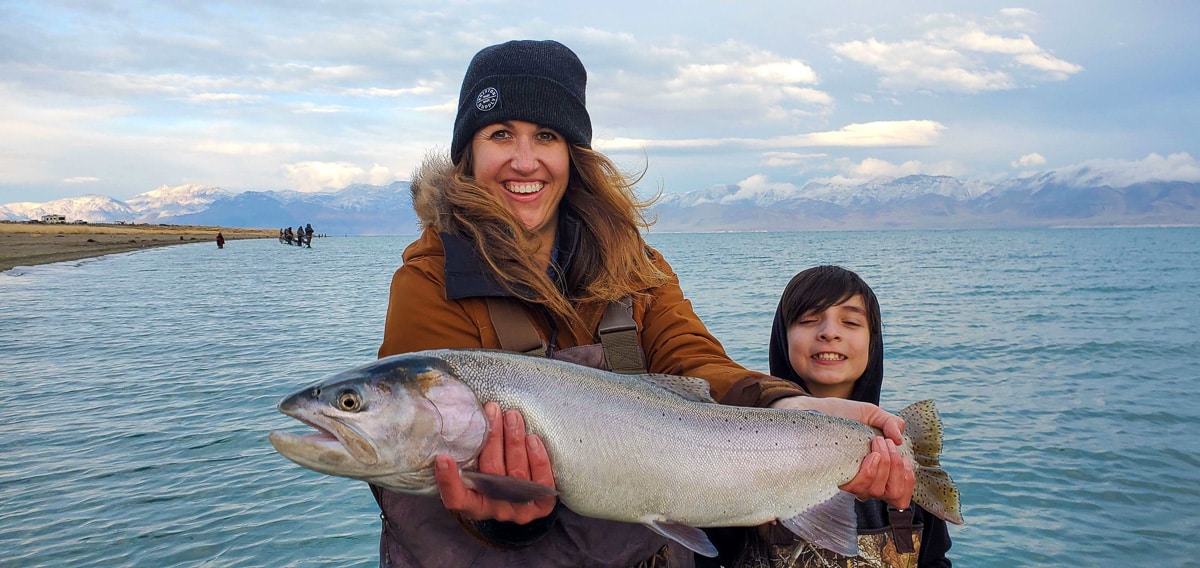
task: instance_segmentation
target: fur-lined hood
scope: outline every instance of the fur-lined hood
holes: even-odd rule
[[[454,175],[454,166],[448,154],[436,154],[430,153],[414,171],[411,184],[411,191],[414,210],[422,226],[440,232],[446,231],[443,220],[449,218],[449,204],[443,189],[448,187]]]

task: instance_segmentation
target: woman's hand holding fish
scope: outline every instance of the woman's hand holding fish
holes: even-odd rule
[[[491,401],[483,406],[489,422],[489,433],[479,458],[479,471],[483,473],[506,476],[532,481],[554,488],[555,484],[548,453],[538,436],[526,435],[526,426],[522,415],[517,410],[510,410],[502,416],[499,406]],[[549,515],[555,507],[556,498],[550,497],[526,503],[519,503],[491,498],[464,485],[457,466],[449,455],[437,455],[435,473],[443,504],[447,509],[471,520],[485,520],[490,519],[524,524]]]
[[[877,437],[872,441],[872,452],[865,457],[856,476],[838,488],[853,494],[860,500],[880,499],[899,509],[905,509],[910,506],[915,480],[912,464],[899,453],[897,445],[903,443],[902,437],[904,426],[903,419],[887,412],[875,405],[837,398],[790,397],[776,401],[770,407],[803,410],[814,410],[822,413],[858,421],[883,431],[885,437]]]

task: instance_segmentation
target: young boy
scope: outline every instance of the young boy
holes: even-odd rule
[[[770,374],[795,382],[815,397],[836,397],[878,404],[883,376],[883,354],[880,306],[871,288],[856,273],[837,266],[818,266],[796,274],[783,291],[772,327],[769,348]],[[716,529],[708,532],[722,553],[718,560],[723,566],[745,568],[774,568],[820,566],[869,567],[895,566],[950,567],[946,554],[951,545],[945,522],[915,505],[901,512],[878,500],[856,502],[860,556],[851,559],[800,541],[782,525],[766,525],[751,529]]]

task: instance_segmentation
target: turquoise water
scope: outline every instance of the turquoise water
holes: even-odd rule
[[[319,239],[310,251],[267,240],[190,245],[0,272],[0,566],[376,566],[377,510],[364,484],[305,471],[272,452],[265,433],[295,424],[273,409],[279,397],[322,377],[373,358],[380,338],[390,276],[409,237]],[[652,235],[649,240],[671,260],[697,310],[738,361],[765,371],[767,333],[778,294],[793,273],[814,264],[843,264],[871,282],[883,306],[887,363],[884,406],[894,409],[919,398],[936,398],[948,433],[943,462],[962,490],[967,527],[952,527],[952,559],[960,566],[1142,565],[1150,554],[1162,566],[1196,565],[1200,554],[1200,453],[1194,430],[1200,423],[1200,301],[1200,228]]]

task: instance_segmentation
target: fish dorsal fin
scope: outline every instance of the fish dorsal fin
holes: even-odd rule
[[[555,489],[535,482],[512,477],[483,473],[475,471],[462,471],[461,475],[464,483],[468,488],[476,490],[490,497],[516,503],[523,503],[546,497],[556,496],[558,494]]]
[[[661,374],[647,374],[639,376],[650,382],[687,400],[695,402],[713,403],[717,402],[712,397],[709,383],[703,379],[673,375]]]
[[[807,542],[832,551],[844,556],[853,557],[858,555],[857,536],[857,517],[854,506],[854,496],[844,491],[838,491],[832,498],[791,518],[781,520],[783,525]]]
[[[717,556],[718,551],[701,529],[685,525],[664,521],[653,520],[645,523],[648,528],[665,537],[677,542],[698,554],[711,558]]]

